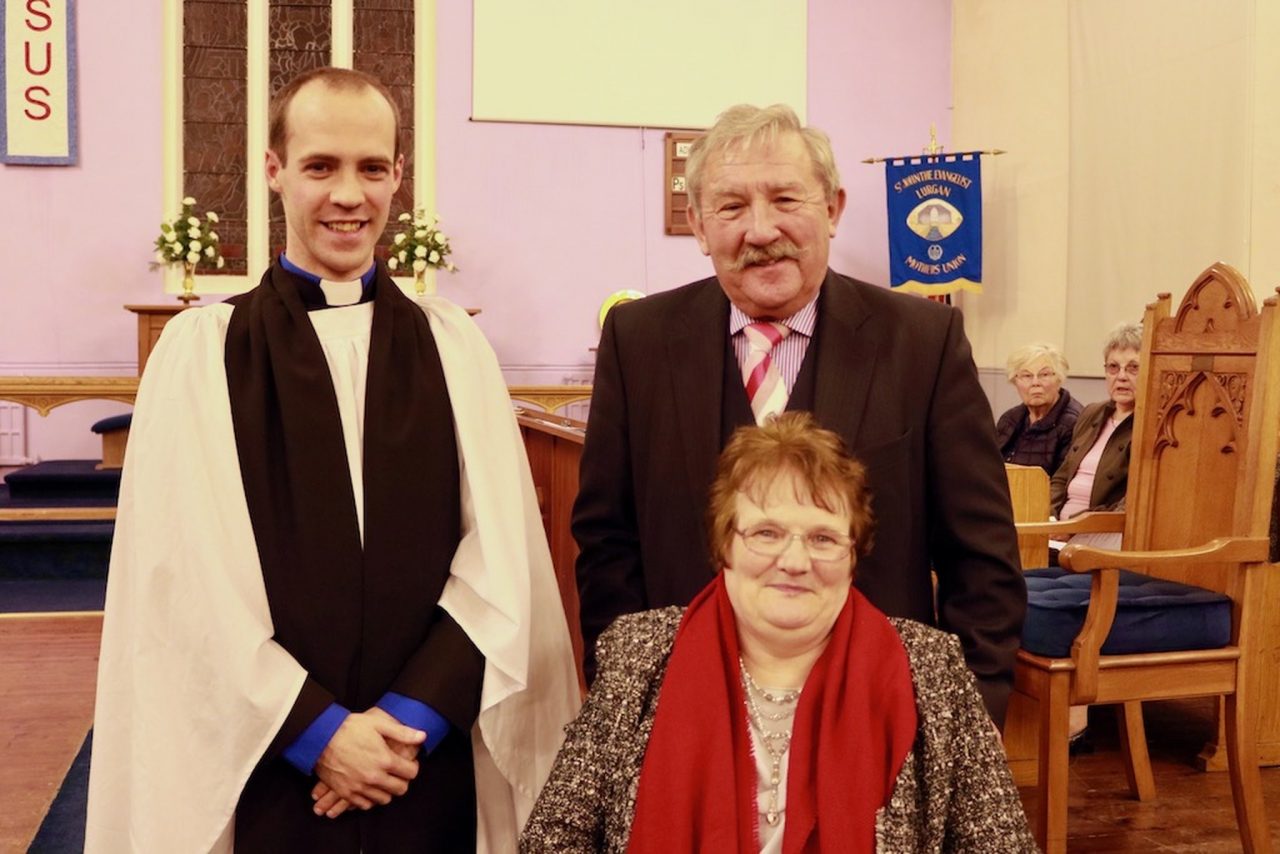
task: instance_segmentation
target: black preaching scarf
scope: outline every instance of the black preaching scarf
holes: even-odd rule
[[[274,747],[287,746],[333,699],[355,710],[367,709],[389,688],[442,615],[437,606],[459,540],[461,519],[457,446],[440,357],[424,313],[396,287],[380,262],[377,269],[365,407],[363,462],[365,539],[362,548],[337,400],[323,351],[298,292],[307,282],[274,263],[256,289],[236,299],[227,334],[225,356],[234,430],[244,487],[277,639],[311,675]]]

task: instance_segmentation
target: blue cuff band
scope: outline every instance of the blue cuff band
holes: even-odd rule
[[[333,736],[349,714],[348,709],[334,702],[315,719],[312,723],[283,753],[283,758],[305,775],[311,775],[316,763]]]
[[[448,721],[430,706],[412,698],[393,692],[388,692],[375,704],[404,725],[427,732],[426,740],[420,749],[428,755],[445,737],[449,733],[451,726]]]

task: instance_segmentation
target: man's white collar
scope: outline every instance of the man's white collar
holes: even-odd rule
[[[336,282],[322,279],[319,283],[328,306],[347,306],[359,302],[363,292],[363,284],[360,279],[344,282]]]

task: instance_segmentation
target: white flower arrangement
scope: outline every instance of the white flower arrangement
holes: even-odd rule
[[[438,227],[439,216],[428,217],[421,207],[411,213],[405,212],[399,215],[398,222],[405,224],[403,230],[396,234],[389,249],[387,267],[394,272],[401,269],[418,275],[430,267],[455,272],[458,268],[448,260],[451,250],[448,238]]]
[[[204,263],[211,264],[220,269],[224,267],[225,262],[219,251],[219,237],[212,227],[219,222],[218,215],[211,211],[206,212],[204,220],[195,215],[196,200],[189,196],[182,199],[182,210],[179,216],[170,222],[162,222],[160,234],[155,241],[156,259],[153,266],[176,264],[190,265],[190,271]]]

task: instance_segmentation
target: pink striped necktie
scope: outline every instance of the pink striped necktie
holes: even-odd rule
[[[772,351],[791,330],[782,323],[754,322],[743,328],[749,345],[749,351],[742,367],[745,389],[758,425],[763,424],[768,417],[784,412],[788,399],[788,393],[780,372],[772,360]]]

